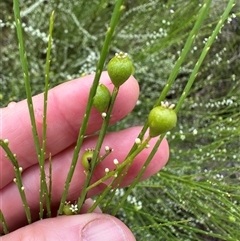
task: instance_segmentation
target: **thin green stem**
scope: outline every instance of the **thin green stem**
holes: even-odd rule
[[[145,148],[148,143],[150,139],[150,135],[143,143],[139,145],[138,151],[134,152],[134,154],[129,159],[124,161],[121,165],[118,165],[114,173],[114,177],[116,173],[117,175],[117,176],[104,190],[88,211],[88,212],[92,212],[108,193],[112,188],[113,186],[114,188],[114,189],[108,201],[105,206],[105,209],[111,201],[114,195],[116,190],[123,180],[127,173],[129,168],[134,160],[135,157]]]
[[[27,55],[25,49],[24,41],[23,36],[22,24],[20,14],[19,2],[18,0],[14,0],[14,7],[13,5],[15,19],[17,34],[19,46],[20,60],[22,67],[23,74],[24,78],[25,88],[27,97],[27,101],[29,112],[33,137],[36,150],[39,164],[41,169],[41,159],[42,153],[36,125],[36,121],[35,119],[33,103],[32,98],[30,81],[28,67]],[[40,183],[44,190],[47,190],[47,187],[46,182]]]
[[[152,159],[156,153],[165,135],[164,134],[160,136],[158,140],[155,144],[152,150],[144,164],[137,176],[124,194],[124,195],[121,199],[117,206],[116,206],[112,212],[112,215],[116,215],[117,212],[121,207],[125,201],[132,190],[137,184],[145,171],[147,167],[150,163]]]
[[[23,205],[26,215],[28,223],[30,224],[32,222],[31,219],[31,214],[30,209],[28,205],[25,193],[24,188],[22,181],[22,177],[21,174],[23,170],[22,167],[19,166],[16,155],[12,153],[12,152],[8,146],[8,140],[4,140],[0,139],[0,145],[4,150],[6,153],[6,157],[11,161],[14,168],[15,176],[14,181],[17,185],[20,195]]]
[[[46,150],[47,128],[47,110],[48,98],[49,82],[50,60],[52,44],[53,38],[52,40],[52,36],[54,21],[54,12],[52,12],[50,19],[49,29],[48,44],[46,59],[45,74],[45,86],[44,97],[43,118],[42,139],[42,144],[40,160],[40,184],[41,186],[39,190],[40,194],[40,207],[39,218],[41,219],[43,218],[44,208],[44,199],[46,202],[47,216],[51,218],[51,204],[46,181],[45,166]]]
[[[97,163],[97,164],[103,161],[112,151],[111,149],[110,151],[108,151],[103,155],[98,158]]]
[[[195,79],[199,69],[209,49],[220,30],[223,25],[224,21],[226,20],[229,15],[229,13],[232,8],[235,2],[232,0],[229,4],[217,25],[211,36],[208,40],[200,57],[191,75],[182,95],[176,107],[176,112],[177,112],[185,99]],[[190,34],[186,44],[175,66],[173,71],[168,80],[167,84],[161,94],[158,101],[157,101],[156,105],[159,105],[162,100],[164,99],[170,88],[173,82],[176,77],[182,63],[190,49],[191,46],[196,35],[196,32],[200,27],[208,11],[209,6],[211,1],[208,1],[203,7],[202,11],[203,11],[201,16],[197,21],[195,25]],[[134,186],[137,184],[145,170],[148,165],[156,152],[164,136],[163,134],[157,142],[145,163],[143,167],[134,181],[125,193],[125,194],[122,198],[120,203],[116,206],[112,213],[114,215],[115,215],[124,202]],[[147,126],[147,122],[142,130],[146,132]],[[145,133],[143,131],[142,135]]]
[[[202,7],[200,12],[194,25],[187,39],[183,49],[168,79],[166,84],[154,106],[158,106],[166,97],[166,96],[175,80],[186,57],[189,52],[198,32],[202,26],[203,22],[206,17],[210,7],[211,1],[212,0],[206,0]],[[139,138],[142,139],[148,128],[148,122],[146,121],[139,135]],[[137,148],[137,144],[134,144],[128,155],[129,155]]]
[[[235,1],[236,0],[230,0],[224,12],[221,17],[212,33],[212,34],[208,39],[194,68],[189,78],[187,85],[186,85],[182,94],[179,100],[175,109],[176,112],[178,112],[182,105],[192,86],[197,76],[199,70],[204,60],[214,41],[217,36],[221,30],[225,22],[229,16],[229,14],[234,5]]]
[[[194,81],[196,77],[200,67],[210,48],[214,41],[214,40],[221,29],[225,21],[228,17],[231,10],[234,5],[234,0],[233,0],[229,2],[229,3],[212,34],[209,38],[205,45],[203,50],[198,61],[197,62],[194,68],[186,86],[181,96],[175,109],[176,112],[178,112],[186,97],[189,92]],[[137,184],[145,170],[149,164],[156,152],[164,136],[165,135],[162,135],[157,142],[154,147],[147,159],[138,175],[125,193],[121,200],[118,204],[114,209],[111,215],[115,215],[124,202],[134,186]],[[190,38],[188,45],[185,46],[185,52],[183,49],[183,56],[187,56],[186,55],[189,50],[192,43]],[[173,79],[170,79],[170,84],[172,84],[172,80],[176,77],[173,73]],[[180,63],[179,68],[182,63],[181,57],[179,61]],[[193,28],[192,33],[195,33],[195,30]],[[161,95],[159,99],[158,101],[162,100],[161,99]],[[201,18],[201,21],[203,21],[203,18]],[[163,95],[164,93],[164,89],[162,93]],[[158,105],[161,102],[157,102]],[[166,87],[164,88],[168,88],[168,86]],[[169,89],[168,89],[166,93],[167,93]]]
[[[127,174],[129,169],[131,166],[134,160],[135,156],[131,159],[133,160],[129,162],[125,167],[120,170],[122,171],[118,171],[118,178],[115,178],[113,184],[112,182],[112,187],[113,185],[114,189],[111,193],[110,197],[109,197],[107,202],[105,204],[105,208],[104,206],[103,212],[107,210],[106,209],[111,202],[114,196],[117,189],[120,185],[123,180]],[[143,145],[147,145],[144,143],[148,143],[150,140],[150,136],[145,140]],[[131,185],[132,187],[132,184]]]
[[[93,103],[93,98],[95,95],[97,87],[99,83],[100,78],[103,68],[109,49],[110,43],[116,27],[119,20],[120,15],[123,9],[124,9],[122,5],[124,1],[125,0],[118,0],[115,6],[110,23],[103,45],[101,52],[99,61],[98,62],[95,76],[93,82],[93,84],[90,90],[88,101],[85,113],[83,119],[82,125],[80,129],[77,141],[77,143],[74,149],[74,152],[69,172],[65,182],[64,190],[63,192],[58,211],[58,215],[61,215],[67,196],[68,191],[77,162],[79,154],[82,144],[87,126],[88,121]]]
[[[87,187],[87,191],[88,191],[93,188],[104,182],[106,180],[110,178],[111,177],[115,176],[117,174],[121,173],[124,168],[130,163],[132,163],[132,162],[137,155],[146,147],[150,139],[149,140],[149,137],[141,143],[136,150],[129,155],[122,163],[117,166],[115,170],[109,172],[104,176],[100,179],[94,183]]]
[[[187,55],[191,49],[191,47],[196,37],[196,36],[202,25],[204,20],[206,17],[209,11],[209,10],[212,0],[205,0],[205,1],[198,16],[194,26],[192,30],[190,32],[183,49],[170,75],[164,88],[155,105],[156,106],[160,105],[161,101],[163,101],[168,93],[177,76],[184,61]]]
[[[51,205],[52,197],[52,157],[50,152],[49,157],[49,184],[48,191],[48,195],[50,202]]]
[[[220,19],[212,34],[206,43],[198,61],[197,62],[194,68],[186,86],[184,89],[183,93],[180,98],[175,109],[176,112],[178,112],[186,97],[189,92],[194,81],[195,80],[200,67],[202,65],[203,61],[207,54],[217,35],[220,31],[224,23],[228,17],[231,10],[234,5],[235,0],[230,0],[228,5]],[[209,7],[210,1],[204,4],[202,10],[204,14],[198,19],[195,25],[190,34],[186,44],[174,68],[175,71],[169,76],[168,82],[161,94],[158,101],[157,101],[156,105],[159,105],[160,103],[165,97],[169,90],[170,86],[173,82],[176,77],[182,63],[190,49],[192,43],[195,38],[196,32],[200,27],[204,19]],[[115,215],[124,202],[134,186],[136,185],[155,154],[162,140],[165,135],[162,135],[157,142],[154,147],[152,151],[145,162],[143,167],[131,185],[125,193],[118,205],[113,209],[112,215]]]
[[[78,210],[81,210],[81,208],[86,198],[87,192],[88,192],[87,188],[89,185],[96,166],[97,165],[97,161],[100,151],[107,129],[110,120],[113,107],[119,90],[119,88],[115,87],[114,87],[111,99],[107,113],[106,117],[104,119],[99,135],[95,149],[93,155],[91,162],[91,167],[86,179],[80,196],[78,200]]]
[[[95,201],[93,205],[89,208],[87,212],[90,213],[94,211],[95,209],[101,202],[106,196],[112,188],[114,184],[113,185],[115,178],[104,190],[98,197]]]
[[[0,221],[2,224],[3,230],[3,234],[8,234],[9,232],[5,219],[3,214],[1,210],[0,211]],[[0,235],[1,237],[1,232]]]
[[[41,152],[40,144],[37,131],[35,118],[34,113],[34,109],[32,99],[31,88],[29,75],[28,66],[27,55],[25,49],[23,35],[22,24],[21,20],[20,15],[19,3],[18,0],[14,0],[14,8],[13,6],[14,11],[15,21],[19,46],[20,59],[22,67],[25,85],[28,106],[31,123],[32,130],[34,141],[34,142],[38,155],[39,156]]]

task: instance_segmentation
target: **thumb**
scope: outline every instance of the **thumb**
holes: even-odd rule
[[[21,228],[2,237],[2,241],[8,241],[13,240],[17,241],[24,240],[33,240],[42,241],[40,240],[63,241],[69,240],[74,241],[97,241],[101,240],[110,241],[135,241],[134,237],[130,230],[121,221],[114,217],[106,214],[92,213],[89,214],[85,214],[69,216],[62,216],[41,220],[34,223]]]

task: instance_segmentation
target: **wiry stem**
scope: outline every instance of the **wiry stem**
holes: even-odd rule
[[[137,176],[128,188],[124,195],[121,199],[117,206],[116,206],[112,212],[112,215],[116,215],[117,212],[121,207],[125,201],[132,190],[137,184],[144,173],[147,167],[150,163],[152,159],[156,153],[161,143],[163,138],[164,138],[164,135],[162,135],[158,140],[154,146],[152,150],[144,164],[139,172]]]
[[[14,0],[14,8],[13,6],[14,11],[15,21],[19,46],[20,60],[22,67],[25,86],[26,93],[27,97],[27,101],[29,112],[33,137],[36,150],[39,164],[40,165],[40,169],[45,167],[41,164],[41,156],[43,155],[43,151],[41,149],[40,143],[37,130],[33,104],[31,90],[31,89],[28,66],[27,56],[24,43],[22,25],[20,14],[19,2],[18,0]],[[47,188],[46,181],[41,181],[40,186],[41,184],[41,189],[45,190],[47,193]],[[41,180],[45,180],[45,177],[42,177]],[[40,209],[42,209],[41,206],[41,200],[40,203]],[[43,176],[44,176],[44,172],[41,172]],[[41,196],[40,199],[42,198]]]
[[[0,211],[0,221],[2,224],[3,230],[3,234],[8,234],[9,232],[5,219],[3,214],[1,210]],[[1,232],[0,235],[1,237]]]
[[[212,34],[208,39],[194,68],[192,72],[180,98],[175,108],[175,111],[178,112],[182,105],[192,86],[197,76],[199,70],[205,58],[213,43],[215,39],[219,33],[225,22],[229,16],[229,14],[234,5],[235,1],[236,0],[230,0],[224,12],[220,18],[215,28],[212,33]]]
[[[158,100],[155,104],[154,106],[158,105],[163,101],[170,89],[180,69],[182,64],[190,50],[197,33],[202,25],[203,21],[205,18],[208,12],[211,2],[211,0],[207,0],[203,6],[195,24],[192,30],[189,35],[185,45],[181,54],[175,65],[161,94]],[[157,150],[164,136],[165,135],[162,135],[155,145],[147,160],[143,167],[144,171],[146,169]],[[142,139],[147,130],[148,126],[148,122],[146,121],[138,137]],[[136,150],[137,146],[138,145],[134,144],[128,155],[129,156]],[[136,185],[137,181],[134,181],[129,188],[129,192],[130,192],[132,188]],[[142,170],[135,180],[139,180],[142,174],[143,174]],[[123,203],[126,198],[128,194],[123,197],[121,204],[122,203]],[[120,205],[118,205],[115,209],[114,213],[116,213]]]
[[[150,137],[147,138],[147,139],[142,142],[134,152],[130,155],[120,164],[119,164],[115,170],[109,172],[104,176],[100,179],[94,183],[89,186],[88,185],[87,191],[88,191],[93,188],[102,183],[106,180],[110,178],[111,177],[115,176],[117,174],[121,173],[123,170],[127,165],[132,163],[134,159],[147,145],[150,139]]]
[[[30,209],[28,205],[25,193],[24,188],[22,181],[22,177],[21,174],[23,170],[22,167],[19,166],[16,155],[12,153],[9,147],[8,146],[8,140],[4,140],[0,139],[0,144],[6,153],[6,157],[12,162],[14,169],[15,174],[15,178],[13,180],[17,185],[21,198],[26,215],[28,223],[30,224],[32,220],[31,219],[31,214]]]
[[[86,179],[80,196],[78,200],[78,210],[81,210],[81,208],[84,202],[88,191],[87,188],[89,186],[91,179],[92,176],[96,166],[98,157],[99,155],[103,140],[105,136],[107,128],[108,127],[111,116],[112,111],[119,89],[120,88],[115,87],[114,88],[109,106],[106,117],[104,119],[99,135],[95,149],[93,155],[91,162],[91,167]]]
[[[116,189],[121,183],[123,179],[126,175],[128,170],[132,164],[132,161],[133,163],[135,157],[147,146],[151,138],[150,139],[150,136],[139,145],[137,150],[122,163],[123,164],[118,165],[114,171],[108,173],[101,179],[97,182],[93,184],[89,187],[89,189],[94,187],[98,185],[109,178],[113,176],[116,176],[114,180],[107,186],[101,194],[88,211],[88,212],[92,212],[108,193],[112,188],[113,186],[114,188],[114,190],[105,206],[105,209],[111,201],[114,195]],[[100,180],[102,181],[100,182],[99,182]],[[97,184],[97,185],[94,184],[98,183]],[[110,173],[110,177],[109,175]]]
[[[46,181],[45,166],[46,150],[47,130],[47,112],[49,81],[50,61],[52,42],[52,35],[54,19],[54,13],[53,11],[50,18],[49,31],[49,35],[47,53],[46,59],[45,76],[45,84],[44,99],[43,118],[42,139],[42,144],[40,162],[40,186],[41,186],[39,191],[40,193],[40,209],[39,218],[41,219],[43,218],[44,206],[43,208],[44,202],[46,199],[47,216],[51,218],[51,205],[49,193],[47,187]]]
[[[158,106],[166,97],[166,96],[175,80],[186,57],[189,52],[198,32],[202,25],[205,18],[206,18],[211,2],[211,0],[206,0],[201,9],[193,28],[189,34],[183,49],[168,79],[166,84],[154,106]],[[146,132],[148,127],[148,122],[146,121],[139,135],[139,138],[142,139],[142,138]],[[136,143],[131,150],[129,154],[136,148]]]
[[[193,83],[197,75],[199,69],[202,63],[214,40],[221,29],[224,23],[228,17],[231,10],[234,5],[234,0],[233,0],[228,3],[228,5],[220,19],[212,34],[209,38],[205,45],[205,46],[197,62],[185,88],[182,95],[181,96],[175,109],[176,112],[178,112],[182,104],[190,90]],[[160,146],[161,142],[165,135],[164,134],[160,136],[153,149],[148,157],[141,170],[131,185],[125,193],[118,205],[113,209],[112,215],[115,215],[119,209],[123,204],[129,194],[134,186],[137,184],[144,172],[147,167],[150,163],[153,157],[157,151],[159,146]],[[206,11],[209,6],[205,3],[203,7]],[[190,48],[191,38],[189,44],[188,49]],[[166,94],[169,91],[167,90]],[[201,18],[202,20],[203,22],[203,18]],[[193,29],[192,32],[194,33]]]
[[[69,172],[68,173],[67,180],[66,178],[64,189],[60,203],[60,205],[58,211],[58,215],[62,214],[62,212],[67,196],[68,191],[77,162],[79,154],[82,144],[87,126],[88,121],[93,103],[93,98],[95,95],[96,91],[103,68],[105,61],[107,55],[109,50],[109,46],[115,29],[119,19],[121,13],[123,9],[122,5],[124,1],[122,0],[118,0],[115,6],[113,14],[111,20],[109,28],[108,28],[105,40],[103,44],[103,48],[102,48],[99,61],[97,65],[97,68],[92,87],[91,87],[89,95],[88,102],[85,113],[83,119],[82,125],[80,129],[77,141],[77,143],[74,149],[74,152]]]
[[[19,46],[19,50],[21,63],[22,67],[26,93],[27,97],[27,101],[29,112],[31,123],[32,130],[34,141],[34,142],[38,155],[40,155],[41,151],[36,125],[36,121],[35,120],[33,104],[32,99],[31,88],[29,75],[28,66],[27,55],[25,49],[23,36],[22,29],[22,25],[20,15],[19,3],[18,0],[14,0],[14,9],[15,21]]]

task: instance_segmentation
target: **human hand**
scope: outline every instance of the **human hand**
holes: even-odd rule
[[[135,240],[130,230],[119,220],[107,214],[102,214],[98,208],[95,213],[67,216],[62,216],[41,220],[27,226],[25,214],[17,187],[13,181],[14,173],[12,164],[5,156],[4,152],[1,148],[0,159],[0,205],[9,229],[11,233],[2,237],[2,241],[15,240],[27,240],[34,236],[39,240],[101,240],[104,236],[104,240]],[[79,129],[81,125],[91,84],[94,76],[89,75],[79,79],[67,82],[56,87],[49,91],[47,118],[47,154],[51,153],[52,159],[52,209],[57,211],[70,164]],[[1,109],[1,115],[2,125],[0,138],[9,140],[9,148],[16,154],[19,164],[23,169],[22,176],[24,188],[34,221],[38,220],[39,206],[39,167],[32,135],[29,115],[26,100],[16,103],[10,103],[8,107]],[[105,174],[104,170],[107,166],[110,170],[115,167],[112,161],[115,157],[121,162],[127,154],[142,127],[133,127],[118,132],[106,134],[102,147],[107,145],[114,149],[113,153],[97,166],[92,179],[94,182]],[[132,76],[121,87],[112,112],[111,123],[117,122],[129,113],[134,107],[139,95],[139,88],[136,80]],[[161,144],[158,151],[143,175],[142,179],[146,179],[157,172],[166,164],[169,155],[168,142],[164,139]],[[102,118],[99,112],[93,109],[88,124],[87,134],[91,136],[85,138],[80,155],[88,148],[94,148],[98,135],[90,135],[101,128]],[[149,154],[157,138],[153,138],[150,142],[150,148],[143,150],[136,158],[121,186],[126,186],[133,181]],[[71,183],[67,200],[77,200],[86,177],[82,165],[78,162]],[[33,101],[37,128],[40,140],[42,133],[43,93],[34,97]],[[102,192],[106,186],[107,182],[92,189],[88,194],[89,198]],[[113,86],[106,72],[103,72],[100,81],[112,90]],[[91,206],[89,199],[84,205],[81,213],[85,212]],[[47,174],[49,169],[47,158],[45,170]]]

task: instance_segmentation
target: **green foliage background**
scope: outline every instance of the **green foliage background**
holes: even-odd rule
[[[240,168],[239,139],[240,129],[239,125],[240,89],[240,3],[236,3],[231,16],[213,45],[199,72],[195,83],[179,115],[178,127],[168,137],[171,149],[171,157],[166,167],[152,178],[138,185],[118,215],[135,233],[137,240],[240,240],[239,230],[240,226]],[[196,18],[203,1],[193,1],[177,0],[173,1],[139,0],[134,1],[128,0],[125,4],[126,8],[121,18],[110,49],[110,58],[115,52],[122,51],[129,53],[135,64],[135,76],[138,80],[142,91],[138,102],[132,114],[110,129],[114,130],[142,124],[146,119],[148,113],[157,99],[177,59]],[[22,13],[33,94],[42,93],[44,86],[44,66],[46,54],[48,23],[51,12],[55,11],[54,39],[50,77],[51,87],[63,82],[94,71],[115,2],[110,0],[82,1],[63,0],[35,1],[26,0],[21,2]],[[2,106],[6,106],[9,101],[18,101],[25,98],[25,93],[16,37],[13,21],[12,0],[0,2],[1,52],[1,89],[0,98]],[[215,0],[212,4],[209,14],[195,42],[192,50],[184,64],[167,98],[171,103],[176,103],[202,50],[206,38],[210,35],[226,6],[228,0]],[[121,196],[125,189],[121,189],[117,195]]]

